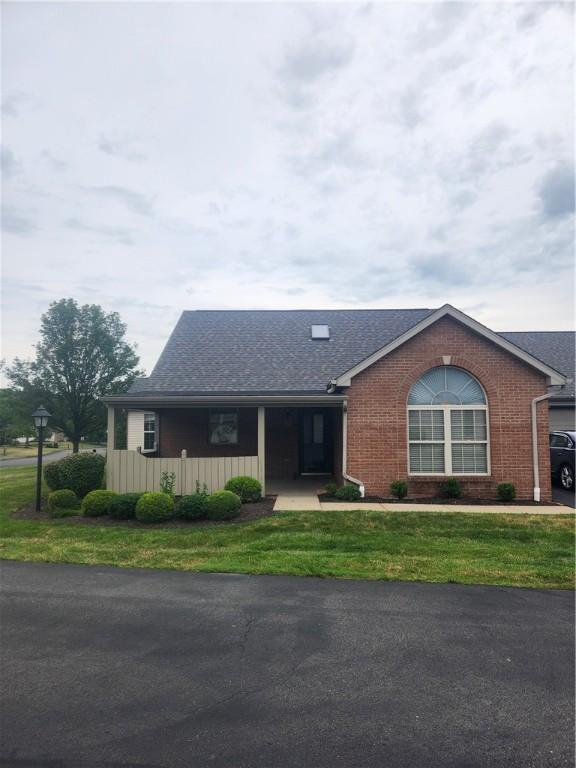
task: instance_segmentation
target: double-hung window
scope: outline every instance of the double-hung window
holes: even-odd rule
[[[411,387],[408,397],[408,457],[410,474],[434,474],[443,475],[474,474],[485,475],[489,473],[489,437],[487,404],[484,390],[476,379],[464,370],[453,366],[441,366],[429,370]]]
[[[156,450],[156,413],[144,413],[143,444],[143,451],[152,451]]]

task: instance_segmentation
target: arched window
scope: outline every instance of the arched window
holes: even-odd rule
[[[469,474],[489,474],[489,437],[486,396],[482,387],[476,379],[464,370],[453,366],[440,366],[428,370],[410,389],[407,402],[408,414],[409,474],[433,474],[446,475]]]

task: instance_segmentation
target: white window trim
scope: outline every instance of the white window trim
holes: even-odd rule
[[[159,424],[158,413],[150,411],[145,411],[143,415],[143,424],[142,443],[143,443],[140,453],[155,453],[158,449],[158,434]],[[154,418],[154,440],[153,447],[148,449],[144,448],[145,442],[145,434],[150,430],[145,430],[146,420],[146,416],[150,416],[151,414]]]
[[[444,441],[436,440],[410,440],[409,429],[409,418],[406,419],[407,451],[407,467],[409,476],[436,476],[441,477],[454,476],[477,477],[486,477],[491,475],[491,461],[490,430],[488,406],[484,404],[463,405],[450,404],[446,405],[407,405],[407,411],[428,411],[432,410],[443,411],[444,415]],[[486,414],[486,440],[458,440],[452,441],[450,413],[453,409],[454,411],[473,410],[483,410]],[[453,472],[452,467],[452,454],[451,447],[453,442],[457,444],[486,444],[487,462],[487,472]],[[410,467],[410,443],[419,444],[444,444],[444,472],[433,472],[429,471],[421,472],[412,471]]]

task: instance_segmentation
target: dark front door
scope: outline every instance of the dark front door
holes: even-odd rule
[[[332,438],[332,421],[330,411],[310,408],[302,410],[300,414],[300,474],[332,474],[333,447]]]

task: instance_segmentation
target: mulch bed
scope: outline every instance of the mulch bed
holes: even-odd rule
[[[354,504],[371,503],[391,504],[398,503],[405,504],[407,503],[416,505],[421,504],[469,505],[473,506],[477,505],[504,506],[563,506],[553,501],[547,502],[536,502],[532,500],[517,500],[510,502],[499,501],[501,500],[472,498],[465,497],[458,499],[449,499],[437,497],[425,497],[399,499],[392,497],[367,496],[353,502]],[[330,496],[324,493],[318,495],[319,502],[340,502],[334,496]]]
[[[11,517],[15,519],[49,522],[53,524],[63,523],[112,527],[127,527],[151,529],[158,528],[196,528],[209,526],[228,525],[249,522],[274,515],[273,508],[276,500],[276,496],[267,496],[260,501],[242,505],[240,516],[232,520],[217,521],[207,520],[191,520],[175,519],[159,523],[143,523],[134,519],[124,520],[116,520],[107,516],[97,517],[85,517],[80,514],[63,518],[53,518],[45,511],[46,501],[43,502],[43,508],[42,512],[36,512],[34,502],[29,503],[12,513]]]

